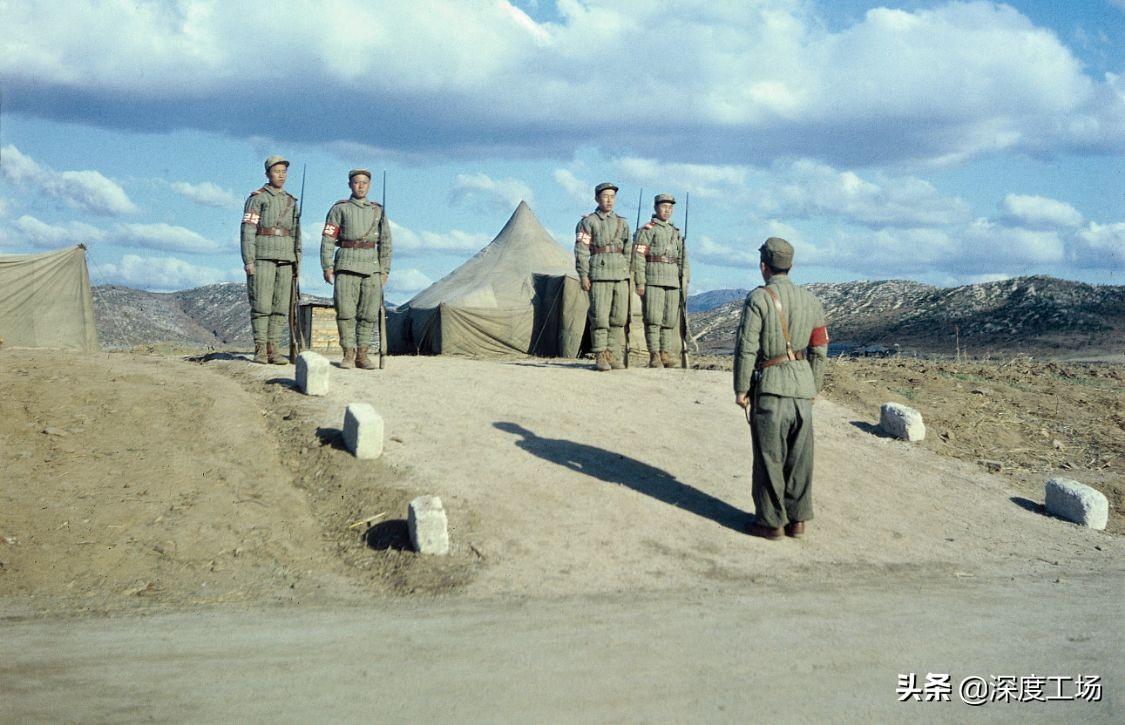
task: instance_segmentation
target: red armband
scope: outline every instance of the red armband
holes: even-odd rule
[[[815,347],[827,345],[829,341],[828,331],[826,326],[821,326],[813,329],[809,342],[809,346]]]
[[[339,227],[330,223],[326,223],[323,230],[323,236],[334,238],[338,237],[339,231]]]

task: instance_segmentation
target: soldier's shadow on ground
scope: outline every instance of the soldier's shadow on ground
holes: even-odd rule
[[[293,390],[297,390],[298,388],[296,381],[291,378],[286,378],[279,377],[275,378],[267,379],[266,383],[270,385],[278,385]]]
[[[633,458],[597,447],[564,439],[543,438],[518,424],[510,422],[493,422],[495,428],[521,437],[514,443],[522,449],[545,460],[606,482],[622,485],[666,503],[717,523],[741,533],[752,516],[721,500],[679,481],[668,472]]]

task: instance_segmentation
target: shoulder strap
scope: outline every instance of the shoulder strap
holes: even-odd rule
[[[768,285],[763,287],[772,300],[777,311],[786,345],[786,356],[791,360],[796,359],[793,350],[787,322],[787,314],[784,309],[779,296],[776,291],[771,288]]]

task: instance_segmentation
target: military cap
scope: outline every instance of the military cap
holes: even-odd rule
[[[770,237],[759,249],[761,256],[761,260],[774,269],[790,269],[793,263],[794,249],[789,242],[779,237]]]
[[[369,180],[372,178],[372,174],[368,169],[362,168],[357,168],[349,171],[348,176],[349,183],[352,178],[358,175],[363,175],[367,176]]]
[[[662,203],[670,203],[674,205],[676,202],[674,196],[670,194],[659,194],[654,197],[654,207]]]
[[[609,182],[605,182],[598,184],[595,188],[595,196],[606,190],[610,189],[616,192],[620,189],[617,186]]]
[[[275,165],[280,164],[284,164],[287,168],[290,164],[290,162],[280,155],[271,155],[265,160],[264,165],[267,172]]]

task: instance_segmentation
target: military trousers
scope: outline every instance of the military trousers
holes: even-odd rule
[[[281,346],[287,329],[289,305],[293,279],[294,263],[278,260],[258,259],[254,261],[255,273],[247,276],[247,282],[251,313],[251,325],[254,344],[259,345],[270,343]]]
[[[814,450],[811,400],[763,394],[755,400],[750,419],[753,450],[752,492],[758,522],[766,527],[777,528],[791,522],[806,521],[813,518],[812,501],[812,483]]]
[[[378,318],[378,312],[382,302],[380,278],[378,274],[365,275],[343,271],[335,273],[333,297],[341,348],[348,349],[373,346]]]
[[[610,350],[616,357],[623,353],[625,345],[624,327],[628,314],[628,297],[630,293],[628,281],[624,279],[609,281],[592,281],[589,296],[589,320],[591,332],[591,350],[595,353]]]
[[[645,285],[643,301],[643,309],[646,343],[650,352],[674,352],[678,350],[676,339],[678,335],[679,319],[680,289],[650,285]]]

